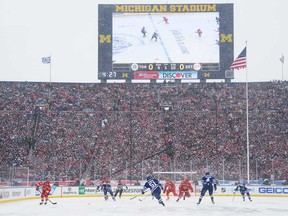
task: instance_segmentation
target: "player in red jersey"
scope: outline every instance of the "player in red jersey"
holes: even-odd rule
[[[177,201],[176,199],[177,203],[183,196],[183,200],[185,200],[185,197],[190,197],[190,192],[189,194],[190,190],[192,192],[194,191],[192,186],[187,177],[184,177],[184,178],[180,184],[179,187],[179,195]]]
[[[50,194],[51,189],[50,182],[47,180],[43,181],[45,182],[38,182],[36,185],[36,190],[40,192],[41,194],[41,200],[40,205],[42,205],[44,201],[45,206],[47,203],[49,194]]]
[[[164,24],[169,24],[168,19],[165,15],[163,18],[163,21],[166,23]]]
[[[176,187],[173,181],[168,178],[166,179],[166,183],[165,183],[163,192],[164,194],[166,193],[167,200],[169,200],[169,194],[172,192],[174,196],[177,196],[176,189]]]
[[[100,184],[102,184],[108,181],[110,182],[110,179],[108,177],[104,177],[100,180]]]

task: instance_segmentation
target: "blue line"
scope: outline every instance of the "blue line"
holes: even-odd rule
[[[161,45],[164,50],[166,56],[168,60],[168,63],[173,63],[171,59],[165,46],[162,40],[160,35],[158,35],[161,43]],[[155,30],[157,31],[158,30],[151,16],[151,14],[149,14],[149,17],[153,25]]]

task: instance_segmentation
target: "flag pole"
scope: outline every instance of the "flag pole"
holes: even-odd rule
[[[284,81],[284,72],[283,68],[284,64],[284,56],[282,52],[282,56],[280,60],[282,64],[282,81]]]
[[[250,165],[249,138],[249,108],[248,103],[249,105],[248,96],[248,76],[247,57],[247,42],[246,40],[246,45],[239,55],[233,62],[230,67],[231,70],[237,69],[237,70],[241,68],[246,68],[246,130],[246,138],[247,160],[247,176],[248,184],[250,181]],[[241,181],[241,175],[239,180]]]
[[[50,53],[50,77],[49,82],[51,86],[51,71],[52,59],[52,55]]]
[[[247,150],[247,180],[249,184],[250,182],[250,153],[249,136],[249,105],[248,88],[248,69],[247,58],[248,60],[247,53],[247,40],[246,43],[246,128]]]
[[[52,69],[51,71],[52,65],[52,55],[50,52],[50,68],[49,83],[49,96],[48,103],[48,107],[50,110],[50,106],[51,94],[51,80],[52,74],[51,76],[52,72]]]

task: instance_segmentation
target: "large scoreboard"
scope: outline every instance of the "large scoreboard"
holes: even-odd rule
[[[118,4],[99,4],[98,9],[98,79],[148,79],[152,80],[163,79],[179,79],[183,80],[196,79],[220,79],[233,78],[233,75],[227,73],[234,58],[233,27],[233,4]]]

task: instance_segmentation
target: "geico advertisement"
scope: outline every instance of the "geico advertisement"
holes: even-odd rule
[[[159,74],[159,79],[197,79],[197,72],[195,71],[184,72],[182,71],[172,71],[168,72],[160,71]]]
[[[288,188],[286,187],[259,187],[258,192],[261,194],[288,194]]]

